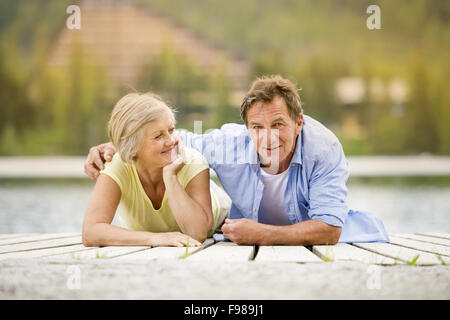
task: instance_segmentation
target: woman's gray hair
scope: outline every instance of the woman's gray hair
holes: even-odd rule
[[[114,145],[123,161],[130,164],[134,159],[141,145],[144,134],[143,126],[151,121],[157,120],[167,111],[175,124],[175,118],[173,110],[163,102],[161,98],[155,94],[149,93],[139,94],[141,93],[130,93],[121,98],[116,104],[112,112],[108,127],[108,134],[111,141]]]

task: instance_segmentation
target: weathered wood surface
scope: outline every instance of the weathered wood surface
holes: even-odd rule
[[[214,240],[211,238],[205,241],[202,246],[196,247],[189,247],[187,251],[188,254],[186,256],[186,247],[163,247],[147,248],[143,250],[133,253],[117,257],[116,260],[125,260],[123,259],[132,260],[139,260],[144,261],[153,260],[189,258],[193,254],[208,247],[209,246],[214,244]]]
[[[212,261],[235,262],[239,262],[252,260],[254,256],[255,250],[255,246],[247,246],[237,245],[231,242],[219,242],[191,256],[185,260],[194,261]]]
[[[418,233],[418,235],[431,236],[431,237],[447,239],[450,240],[450,233],[431,232],[426,232],[428,233]]]
[[[199,247],[190,247],[186,256],[186,247],[158,247],[134,246],[84,247],[81,242],[80,233],[29,234],[0,234],[0,260],[37,258],[49,260],[59,259],[71,261],[97,259],[111,259],[118,262],[127,260],[148,261],[183,259],[183,261],[226,262],[242,262],[263,263],[269,262],[314,263],[340,261],[354,261],[368,264],[389,265],[401,264],[428,265],[450,265],[450,234],[446,233],[429,232],[427,233],[390,235],[391,243],[361,243],[312,246],[313,247],[295,246],[245,246],[227,242],[214,243],[214,239],[208,239]]]
[[[428,243],[430,243],[448,246],[450,247],[450,239],[440,238],[439,237],[427,236],[416,234],[396,234],[395,236],[408,239],[417,240]]]
[[[450,263],[450,259],[444,257],[440,257],[438,254],[434,254],[414,249],[388,243],[355,243],[354,245],[360,248],[368,250],[391,258],[402,261],[406,263],[420,265],[427,265],[448,264]]]
[[[150,248],[147,246],[111,246],[107,247],[101,247],[86,248],[87,250],[58,254],[51,255],[44,257],[47,259],[73,259],[77,260],[98,259],[102,259],[119,257],[125,255],[131,254],[145,250]]]
[[[18,243],[19,244],[0,245],[0,254],[11,252],[28,251],[39,249],[58,247],[71,245],[78,244],[82,243],[80,234],[79,236],[75,236],[46,240],[42,240],[30,242]]]
[[[254,261],[259,262],[295,262],[302,263],[319,262],[323,262],[323,260],[306,248],[302,246],[260,246]]]
[[[65,238],[79,236],[79,234],[77,233],[54,233],[52,234],[37,234],[23,235],[15,237],[11,237],[2,239],[0,239],[0,246],[3,245],[15,244],[47,240]]]
[[[339,243],[336,245],[325,245],[313,246],[313,252],[326,261],[355,261],[372,264],[392,265],[398,263],[399,261],[393,259],[379,254],[356,247],[356,246],[344,243]]]
[[[42,258],[49,257],[60,254],[66,254],[71,253],[71,254],[77,253],[83,251],[93,250],[93,248],[87,248],[83,246],[85,245],[79,244],[73,245],[40,249],[28,251],[11,252],[2,254],[0,254],[0,260],[11,259],[35,258]],[[72,254],[70,257],[74,257]]]
[[[394,244],[414,249],[418,249],[425,252],[434,253],[438,255],[450,257],[450,247],[442,245],[424,242],[417,240],[408,239],[394,236],[390,236],[390,242]]]

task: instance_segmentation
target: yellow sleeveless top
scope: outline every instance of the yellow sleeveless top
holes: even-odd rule
[[[134,164],[128,164],[123,161],[117,152],[111,162],[105,164],[105,168],[100,172],[109,176],[116,182],[121,191],[121,199],[116,213],[118,213],[120,225],[125,228],[139,231],[160,232],[166,232],[181,231],[174,217],[167,199],[167,195],[165,192],[160,209],[156,210],[145,192],[138,175],[136,168]],[[186,188],[189,181],[202,171],[209,168],[208,163],[201,153],[191,148],[185,148],[186,163],[177,174],[177,178],[183,188]],[[208,237],[212,236],[216,227],[220,209],[218,199],[212,189],[211,192],[212,209],[214,217],[213,227],[208,234]]]

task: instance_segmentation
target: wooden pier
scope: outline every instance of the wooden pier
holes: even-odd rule
[[[32,234],[6,234],[0,235],[0,260],[32,258],[76,260],[85,260],[103,258],[119,260],[138,260],[144,262],[152,260],[181,259],[188,261],[215,261],[282,262],[313,263],[343,261],[354,261],[371,264],[385,265],[412,264],[419,266],[442,265],[450,265],[450,234],[446,233],[406,234],[390,235],[390,243],[361,243],[329,245],[321,245],[309,247],[299,246],[240,246],[230,242],[220,242],[214,243],[214,239],[208,239],[199,247],[191,247],[187,249],[183,247],[150,247],[136,246],[86,247],[82,245],[80,233]]]
[[[224,298],[251,299],[341,298],[345,295],[350,298],[347,286],[354,286],[355,298],[450,298],[450,233],[431,232],[427,233],[389,235],[391,243],[361,243],[311,246],[240,246],[230,242],[216,242],[208,238],[201,247],[148,247],[138,246],[84,247],[79,233],[31,234],[0,234],[0,298],[83,298],[132,298],[183,299],[184,295],[189,294],[188,299],[220,299]],[[76,290],[69,290],[67,270],[69,266],[77,266],[81,274],[82,285]],[[139,284],[139,279],[149,281],[152,289],[147,291]],[[58,279],[53,282],[47,279],[45,273],[46,268],[52,275],[59,274]],[[104,272],[109,272],[111,276],[106,287],[101,279]],[[296,283],[308,286],[310,291],[294,290]],[[123,286],[131,285],[135,289],[133,293],[122,291]],[[326,291],[327,286],[336,286],[335,277],[341,289]],[[410,291],[410,286],[422,286],[419,291]],[[175,283],[181,282],[177,288],[167,289]],[[353,283],[345,283],[354,277]],[[375,288],[369,284],[375,280]],[[275,291],[278,285],[282,291]],[[25,282],[23,277],[31,280]]]

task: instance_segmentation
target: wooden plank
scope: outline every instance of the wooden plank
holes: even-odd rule
[[[446,264],[450,263],[450,259],[447,257],[438,257],[437,255],[426,252],[421,251],[400,246],[388,243],[375,242],[373,243],[353,243],[354,246],[374,252],[394,259],[400,260],[407,263],[411,263],[417,257],[418,257],[414,265],[437,265],[445,263]]]
[[[450,233],[434,232],[427,232],[425,233],[417,233],[415,234],[421,235],[433,237],[446,239],[450,239]]]
[[[420,235],[416,234],[407,234],[399,233],[401,234],[397,234],[393,235],[395,236],[408,239],[421,241],[423,242],[432,243],[440,245],[449,246],[450,248],[450,240],[442,238],[427,236]]]
[[[339,243],[335,245],[317,245],[313,246],[313,252],[319,256],[326,261],[356,261],[364,263],[372,264],[391,265],[398,263],[402,263],[401,261],[397,261],[391,258],[386,257],[376,253],[359,248],[349,244],[343,243]]]
[[[157,247],[145,250],[134,253],[122,255],[122,256],[115,258],[115,260],[147,260],[153,260],[179,259],[185,257],[186,251],[186,247]],[[188,250],[188,256],[197,252],[209,246],[214,244],[214,241],[211,237],[203,242],[202,246],[196,247],[190,247]]]
[[[41,249],[26,251],[12,252],[8,253],[0,254],[0,260],[13,259],[21,259],[36,258],[40,258],[58,254],[67,253],[72,253],[80,251],[92,249],[93,248],[87,248],[83,246],[85,245],[79,244],[75,244],[77,245],[72,245],[60,247],[55,247],[51,248]]]
[[[15,238],[9,239],[0,240],[0,246],[7,245],[23,243],[30,242],[46,240],[64,238],[72,237],[80,235],[80,233],[52,233],[50,234],[40,234],[34,235]]]
[[[81,236],[77,236],[73,237],[63,238],[58,239],[44,240],[32,242],[21,243],[17,244],[5,245],[0,246],[0,254],[11,252],[25,251],[63,246],[78,244],[82,244]]]
[[[89,247],[89,250],[85,250],[76,252],[54,255],[46,257],[46,259],[59,260],[63,259],[66,260],[78,260],[101,259],[107,259],[121,256],[126,254],[138,252],[145,250],[150,248],[147,246],[109,246],[105,247]]]
[[[37,233],[12,233],[10,234],[0,234],[0,240],[16,238],[27,236],[37,235]]]
[[[232,242],[219,242],[202,250],[188,257],[186,260],[193,261],[212,261],[231,262],[248,261],[252,259],[254,255],[255,250],[255,246],[243,245],[237,245]]]
[[[301,263],[320,262],[324,261],[314,254],[309,250],[303,246],[259,246],[254,262],[297,262]]]
[[[447,256],[450,257],[450,247],[445,246],[436,244],[428,243],[416,240],[408,239],[403,238],[394,236],[389,236],[390,242],[397,245],[406,247],[435,254],[443,256]]]

